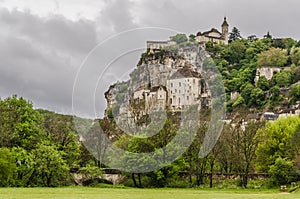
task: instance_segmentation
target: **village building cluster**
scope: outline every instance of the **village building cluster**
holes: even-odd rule
[[[165,84],[159,84],[162,82],[153,79],[148,83],[141,85],[137,88],[132,88],[132,95],[125,99],[135,104],[139,104],[143,103],[142,114],[147,114],[154,110],[164,110],[167,108],[173,112],[181,111],[192,105],[198,105],[199,109],[211,106],[211,94],[206,83],[202,78],[201,75],[194,66],[197,55],[197,50],[189,48],[179,48],[178,51],[184,58],[185,66],[177,66],[172,68],[172,66],[176,61],[168,58],[169,62],[161,65],[154,63],[155,67],[148,67],[148,73],[158,75],[161,79],[165,79]],[[221,32],[214,28],[208,31],[196,33],[195,41],[200,44],[204,44],[211,41],[219,44],[221,43],[226,45],[228,44],[229,34],[228,29],[229,27],[226,16],[221,26]],[[254,119],[276,120],[281,117],[286,117],[292,115],[300,115],[300,104],[285,112],[275,113],[267,111],[257,114]],[[266,77],[267,80],[271,80],[274,75],[288,68],[266,66],[257,68],[256,75],[254,81],[256,85],[260,77]],[[147,49],[151,52],[159,51],[164,48],[176,45],[176,42],[171,39],[167,41],[147,41]],[[118,104],[116,97],[119,90],[112,85],[109,90],[105,95],[108,102],[108,108],[112,108],[114,104]],[[138,68],[142,71],[137,74],[137,79],[144,79],[148,75],[144,72],[145,68]],[[237,92],[232,92],[230,95],[231,100],[237,99],[241,94]],[[131,117],[128,110],[121,107],[120,109],[123,114]],[[148,60],[144,63],[148,65]]]
[[[222,43],[227,45],[228,44],[229,36],[229,25],[227,21],[226,16],[221,26],[221,32],[215,28],[212,28],[211,30],[203,32],[199,32],[196,34],[195,41],[199,42],[200,43],[206,43],[210,41],[214,42],[215,43]],[[156,49],[160,49],[171,46],[176,45],[176,42],[172,40],[172,36],[169,41],[147,41],[147,49],[155,50]]]
[[[210,95],[205,83],[201,78],[201,76],[199,73],[188,67],[184,67],[179,69],[173,74],[170,77],[167,81],[165,86],[160,85],[145,89],[145,87],[136,90],[133,94],[133,100],[137,100],[145,102],[145,108],[146,112],[153,106],[157,108],[158,110],[162,110],[166,107],[173,111],[180,111],[186,108],[191,105],[201,105],[198,107],[208,107],[210,104]]]

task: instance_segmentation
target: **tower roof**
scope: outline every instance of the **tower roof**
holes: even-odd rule
[[[224,17],[224,20],[222,24],[222,28],[224,26],[229,26],[227,22],[226,17]]]

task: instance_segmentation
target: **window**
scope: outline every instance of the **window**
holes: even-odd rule
[[[181,82],[179,82],[179,87],[181,87]]]
[[[175,89],[175,93],[177,93],[177,89]]]
[[[187,96],[187,100],[189,100],[189,96]]]
[[[173,87],[173,83],[171,83],[171,87]]]
[[[170,98],[170,104],[172,104],[172,98]]]
[[[180,96],[178,99],[179,105],[180,103]]]

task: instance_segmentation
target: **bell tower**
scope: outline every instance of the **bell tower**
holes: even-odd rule
[[[222,24],[222,34],[225,41],[226,46],[228,44],[229,34],[229,29],[228,31],[229,26],[227,22],[226,16],[225,18],[224,16],[224,20]]]

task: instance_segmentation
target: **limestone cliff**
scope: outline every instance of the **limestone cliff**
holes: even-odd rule
[[[172,111],[180,111],[181,107],[189,103],[187,100],[193,101],[189,98],[191,98],[201,104],[201,96],[206,96],[206,102],[209,97],[205,83],[201,77],[201,65],[203,57],[200,52],[205,48],[201,45],[197,44],[191,44],[183,46],[174,46],[166,48],[153,50],[148,49],[147,52],[143,53],[137,66],[130,75],[130,80],[123,82],[119,82],[109,87],[108,91],[104,94],[107,101],[107,108],[105,112],[105,117],[113,119],[124,129],[129,129],[133,123],[143,126],[147,125],[149,122],[149,116],[150,112],[168,109]],[[182,74],[182,84],[186,84],[186,89],[178,87],[179,94],[171,93],[168,82],[173,75],[178,71]],[[199,82],[199,88],[193,89],[196,91],[192,94],[190,90],[192,88],[191,83],[185,82],[194,80],[194,86]],[[175,102],[170,95],[180,95],[182,98],[178,100],[176,106],[172,106]],[[194,77],[184,76],[187,74],[196,74],[194,73],[200,74]],[[179,80],[179,86],[181,86],[181,80]],[[191,72],[183,72],[185,71],[193,71]],[[175,90],[177,93],[177,89],[175,86]]]

